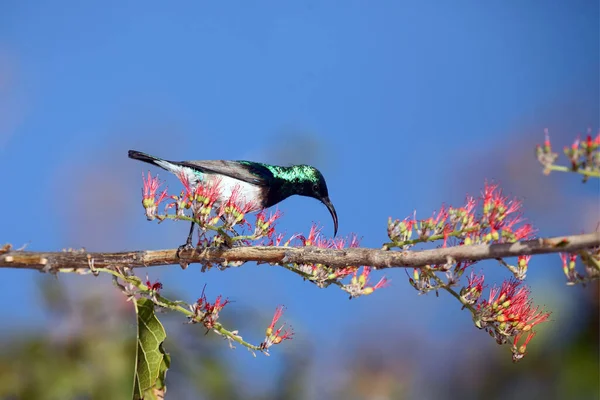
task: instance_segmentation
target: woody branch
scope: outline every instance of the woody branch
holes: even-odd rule
[[[38,252],[14,250],[7,244],[0,252],[0,268],[34,269],[46,272],[73,271],[83,271],[92,268],[112,268],[118,266],[133,268],[139,268],[163,265],[177,265],[182,263],[221,264],[225,265],[231,262],[253,262],[279,264],[322,264],[334,268],[343,268],[348,266],[367,265],[378,269],[393,268],[419,267],[450,262],[472,261],[562,252],[571,253],[600,246],[600,232],[586,234],[537,239],[512,243],[465,245],[418,251],[391,251],[362,248],[330,249],[313,247],[257,246],[226,248],[207,248],[200,251],[183,251],[177,256],[177,249],[136,251],[113,253],[92,253],[81,250],[57,252]]]

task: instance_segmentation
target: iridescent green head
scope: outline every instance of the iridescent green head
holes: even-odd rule
[[[332,203],[329,198],[327,185],[323,176],[319,170],[309,165],[295,165],[287,168],[286,177],[281,177],[284,179],[293,184],[295,187],[296,194],[314,198],[322,202],[328,209],[332,217],[334,224],[334,236],[337,235],[338,225],[338,220],[336,211]]]

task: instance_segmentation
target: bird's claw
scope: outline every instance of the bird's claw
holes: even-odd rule
[[[234,243],[229,236],[225,235],[223,237],[223,243],[221,243],[219,247],[223,248],[224,249],[231,249],[234,245]]]
[[[180,255],[182,251],[193,250],[194,248],[194,247],[191,243],[191,241],[186,241],[186,243],[178,247],[177,253],[176,254],[178,258],[181,258]]]

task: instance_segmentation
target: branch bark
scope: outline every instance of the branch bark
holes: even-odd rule
[[[254,261],[261,263],[288,264],[322,264],[337,268],[348,266],[371,266],[379,269],[403,267],[421,267],[426,265],[443,264],[451,260],[455,262],[469,261],[561,252],[574,252],[585,249],[600,247],[600,232],[586,234],[538,239],[513,243],[501,244],[460,246],[417,251],[387,251],[367,248],[327,249],[312,247],[237,247],[229,249],[212,248],[199,251],[183,251],[179,258],[175,249],[138,251],[112,253],[98,252],[90,253],[84,250],[56,252],[37,252],[14,250],[7,244],[0,251],[0,268],[34,269],[44,272],[56,272],[60,270],[71,270],[75,271],[122,266],[137,268],[164,265],[179,265],[183,263],[222,264],[228,262]]]

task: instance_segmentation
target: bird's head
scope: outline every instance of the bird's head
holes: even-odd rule
[[[302,166],[304,171],[302,182],[300,195],[314,198],[322,202],[328,209],[332,217],[334,224],[334,236],[337,236],[338,224],[338,219],[336,211],[332,203],[329,198],[327,185],[323,176],[319,170],[311,166]]]

